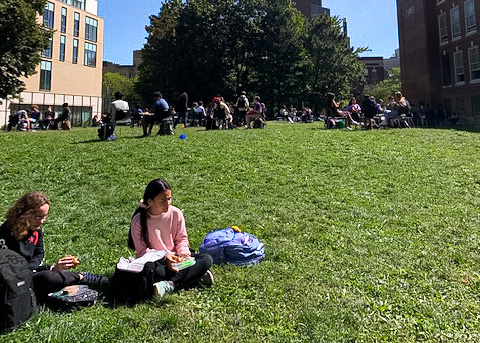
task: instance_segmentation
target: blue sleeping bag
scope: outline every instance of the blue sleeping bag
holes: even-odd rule
[[[203,240],[199,248],[200,253],[207,253],[211,255],[215,264],[223,264],[228,263],[236,265],[251,265],[256,264],[262,260],[265,257],[264,244],[259,241],[255,236],[242,232],[236,228],[227,228],[214,231],[207,234]]]

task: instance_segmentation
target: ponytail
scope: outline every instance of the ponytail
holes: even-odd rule
[[[150,247],[150,242],[148,233],[147,218],[147,213],[145,208],[141,206],[137,208],[132,217],[132,220],[139,212],[140,214],[141,236],[142,239],[144,243],[147,247]],[[128,247],[133,250],[135,250],[135,246],[133,240],[132,230],[132,226],[130,224],[130,227],[128,237]]]

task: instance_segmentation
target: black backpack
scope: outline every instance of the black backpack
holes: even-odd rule
[[[0,249],[0,332],[8,332],[18,327],[30,318],[33,314],[36,308],[36,299],[33,290],[32,274],[24,257],[11,250],[5,249]]]
[[[116,268],[116,269],[111,281],[110,292],[110,300],[117,303],[129,305],[134,305],[138,303],[152,298],[154,294],[153,284],[156,282],[161,281],[158,273],[155,272],[156,267],[160,265],[159,261],[154,262],[149,262],[145,263],[143,270],[139,272],[127,271]]]
[[[240,97],[238,100],[238,101],[237,105],[238,104],[237,108],[245,108],[246,106],[246,99],[244,97]]]
[[[108,124],[102,123],[98,128],[97,133],[98,131],[98,136],[102,141],[105,140],[113,134],[114,130],[114,125],[110,124]]]
[[[258,129],[263,129],[265,126],[265,120],[264,122],[263,118],[256,118],[254,121],[253,128],[255,129],[260,128]]]

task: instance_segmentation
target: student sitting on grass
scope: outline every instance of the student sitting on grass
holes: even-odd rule
[[[45,300],[47,295],[52,292],[58,291],[67,286],[78,284],[83,284],[90,285],[103,290],[108,284],[108,278],[102,275],[96,275],[85,272],[66,271],[76,267],[79,262],[74,256],[67,255],[51,266],[43,265],[45,251],[42,226],[47,218],[50,206],[50,201],[45,195],[39,192],[31,192],[25,194],[12,205],[6,214],[6,220],[0,227],[0,249],[9,249],[16,252],[25,258],[32,273],[34,288],[37,298],[41,303]]]
[[[191,257],[184,216],[181,210],[171,205],[172,199],[171,186],[163,179],[155,179],[150,182],[145,189],[144,196],[132,218],[129,236],[129,247],[136,250],[137,259],[149,251],[160,250],[169,251],[164,259],[164,266],[157,267],[156,271],[163,280],[154,284],[155,293],[160,296],[170,293],[176,290],[192,288],[197,286],[210,287],[213,283],[213,276],[209,269],[214,262],[209,254],[196,254],[192,256],[196,262],[193,266],[179,271],[172,267],[173,263],[184,261]]]
[[[352,130],[351,126],[352,124],[357,125],[359,125],[359,123],[353,120],[349,112],[347,111],[341,111],[338,109],[339,107],[338,103],[335,100],[335,94],[330,92],[326,94],[326,102],[327,104],[325,109],[327,116],[327,118],[338,118],[336,117],[342,118],[345,120],[345,124],[347,129]]]

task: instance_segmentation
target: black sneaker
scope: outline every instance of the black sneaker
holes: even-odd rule
[[[212,273],[209,269],[201,278],[199,282],[199,286],[202,288],[211,288],[214,283],[214,278]]]
[[[89,286],[93,289],[102,291],[108,289],[109,284],[109,280],[106,276],[102,275],[93,274],[86,272],[81,273],[82,276],[83,274],[83,278],[80,282],[80,284],[84,284]]]

